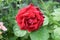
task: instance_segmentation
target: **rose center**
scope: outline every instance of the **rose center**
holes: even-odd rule
[[[33,24],[33,20],[31,19],[29,19],[28,22],[29,24]]]

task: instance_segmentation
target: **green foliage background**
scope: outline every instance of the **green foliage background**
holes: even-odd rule
[[[2,31],[3,32],[0,36],[0,40],[60,40],[60,4],[59,0],[0,0],[0,21],[3,22],[4,22],[4,24],[7,28],[8,30],[6,32]],[[34,5],[39,7],[44,14],[45,18],[44,24],[43,25],[39,30],[29,33],[26,31],[24,31],[20,30],[16,23],[15,18],[16,15],[18,11],[18,9],[22,8],[28,5],[29,4],[31,3],[35,4]],[[1,30],[0,29],[0,31],[1,31]]]

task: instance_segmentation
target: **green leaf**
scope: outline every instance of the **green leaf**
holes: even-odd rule
[[[47,16],[43,16],[45,17],[44,20],[43,26],[46,25],[48,25],[49,21],[48,17]]]
[[[18,6],[18,7],[22,8],[27,6],[27,4],[21,4],[16,6]]]
[[[14,36],[12,37],[10,37],[9,40],[16,40],[18,38]]]
[[[0,35],[0,39],[4,38],[2,37],[4,36]]]
[[[52,37],[54,40],[60,40],[60,27],[57,27],[53,32]]]
[[[54,12],[51,14],[55,17],[52,18],[57,21],[60,21],[60,8],[54,9]]]
[[[38,5],[38,1],[37,0],[33,1],[35,0],[32,0],[32,2],[34,5]]]
[[[14,34],[18,37],[22,37],[26,35],[27,31],[21,30],[19,28],[17,24],[13,27]]]
[[[40,29],[34,32],[30,33],[31,40],[48,40],[49,36],[49,34],[48,30],[44,27],[45,28],[40,28]]]

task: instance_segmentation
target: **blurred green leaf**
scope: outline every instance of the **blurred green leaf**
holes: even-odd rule
[[[22,8],[27,6],[27,4],[19,4],[21,5],[16,5],[19,6],[21,8]]]
[[[16,40],[18,38],[14,36],[15,37],[10,37],[9,40]]]
[[[49,34],[48,30],[44,27],[45,28],[40,28],[40,29],[34,32],[31,32],[30,35],[31,40],[48,40],[49,36]]]
[[[48,25],[49,21],[49,18],[47,16],[43,16],[45,17],[44,20],[43,26],[46,25]]]
[[[2,37],[4,36],[0,35],[0,39],[4,38]]]
[[[27,32],[19,29],[18,25],[16,23],[15,26],[13,28],[14,33],[17,37],[21,37],[25,36]]]
[[[52,36],[52,38],[55,40],[60,40],[60,27],[58,27],[53,31]]]
[[[57,21],[60,21],[60,8],[54,9],[54,12],[51,14],[55,17],[52,18]]]

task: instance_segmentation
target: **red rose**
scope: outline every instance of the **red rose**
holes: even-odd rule
[[[26,7],[19,10],[17,15],[16,16],[16,20],[18,24],[18,26],[19,26],[21,30],[28,30],[30,32],[36,30],[40,27],[41,27],[44,21],[44,17],[40,10],[38,10],[40,9],[36,7],[32,4],[30,4],[30,5]]]

